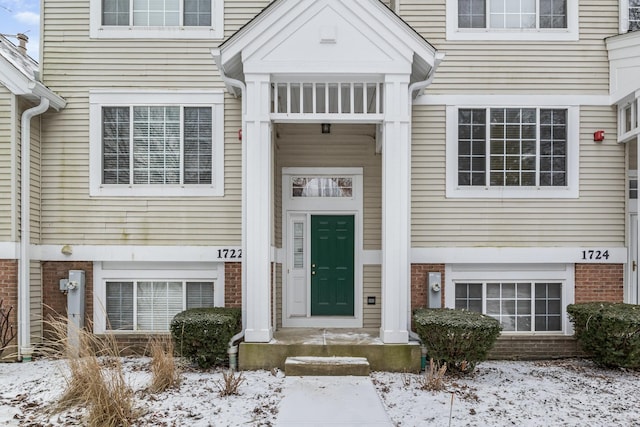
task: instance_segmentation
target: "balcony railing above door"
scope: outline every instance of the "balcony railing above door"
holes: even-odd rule
[[[383,84],[379,82],[356,81],[350,82],[300,82],[272,82],[272,89],[271,116],[274,121],[283,122],[311,121],[316,122],[380,122],[383,118]]]

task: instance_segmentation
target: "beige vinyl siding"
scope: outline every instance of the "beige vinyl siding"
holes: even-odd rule
[[[381,325],[381,309],[382,305],[381,284],[381,265],[365,265],[363,271],[363,328],[379,328]],[[376,297],[376,305],[367,305],[367,297],[372,296]]]
[[[31,244],[40,244],[41,230],[40,222],[41,218],[41,212],[40,208],[41,204],[41,123],[42,117],[40,115],[32,117],[30,125],[30,144],[31,142],[30,152],[30,235]],[[32,108],[34,105],[24,105],[24,109]]]
[[[220,40],[127,40],[89,39],[89,2],[68,2],[61,0],[48,0],[44,6],[47,18],[44,24],[43,79],[45,84],[68,101],[66,108],[59,113],[47,115],[44,120],[45,138],[42,155],[42,233],[41,244],[57,244],[240,245],[241,234],[241,144],[238,140],[238,131],[241,127],[241,101],[225,95],[225,197],[110,197],[89,198],[89,90],[111,88],[182,90],[208,90],[224,88],[210,51]],[[241,26],[268,2],[243,2],[225,1],[228,28]]]
[[[511,93],[543,93],[608,94],[608,65],[604,39],[618,33],[618,1],[579,1],[579,16],[580,40],[564,42],[505,41],[446,41],[445,0],[426,2],[419,0],[402,0],[401,5],[401,16],[440,51],[447,54],[436,73],[433,85],[427,89],[426,94]]]
[[[332,124],[331,134],[321,134],[319,124],[306,124],[302,125],[286,124],[278,124],[276,132],[279,136],[276,141],[277,146],[276,171],[276,183],[282,180],[281,172],[283,167],[363,167],[364,209],[364,218],[363,222],[364,232],[363,243],[364,249],[381,249],[381,155],[375,154],[375,125],[360,125]],[[276,212],[276,223],[281,222],[282,212]],[[284,189],[279,189],[280,193],[275,195],[276,200],[280,198]]]
[[[13,94],[0,84],[0,241],[11,241],[13,225],[12,223],[13,199],[12,181],[13,171],[13,137],[14,129],[12,124],[14,116],[12,109]]]
[[[30,284],[30,324],[31,340],[32,344],[37,344],[42,342],[43,332],[43,301],[42,284],[41,263],[36,261],[31,261],[30,264],[29,276]]]
[[[225,39],[229,37],[263,10],[272,1],[268,0],[253,0],[249,1],[237,0],[225,0],[224,4],[225,12]]]
[[[414,107],[412,158],[412,247],[526,246],[581,246],[600,245],[623,246],[625,241],[624,229],[625,221],[625,145],[615,143],[615,107],[580,107],[580,197],[576,199],[445,199],[445,106]],[[593,132],[602,128],[608,136],[603,144],[593,142]]]

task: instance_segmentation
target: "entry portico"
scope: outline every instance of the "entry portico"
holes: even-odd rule
[[[382,153],[381,294],[382,303],[380,337],[384,343],[408,343],[410,307],[411,100],[414,94],[429,84],[442,56],[426,41],[379,0],[276,0],[254,19],[223,43],[213,54],[230,91],[243,97],[243,317],[246,342],[269,342],[273,336],[272,264],[279,262],[274,235],[275,209],[273,127],[276,123],[374,124],[378,130],[376,150]],[[348,212],[356,213],[332,218],[317,216],[317,220],[355,228],[351,236],[357,255],[363,248],[357,232],[358,209],[350,207]],[[356,304],[340,315],[351,319],[350,326],[362,326],[362,306]],[[303,305],[302,315],[313,318],[314,312]],[[304,275],[308,278],[316,272],[306,269]],[[355,274],[356,290],[362,287]]]

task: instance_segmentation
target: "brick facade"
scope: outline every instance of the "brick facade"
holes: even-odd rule
[[[535,360],[555,358],[581,357],[585,355],[579,348],[576,339],[572,336],[524,336],[502,335],[498,339],[488,355],[488,359],[501,360]]]
[[[599,301],[619,302],[623,302],[624,294],[624,264],[575,264],[575,302],[579,303]]]
[[[42,269],[43,315],[44,321],[62,316],[66,318],[67,312],[67,301],[66,294],[60,291],[59,282],[61,279],[68,278],[70,270],[81,270],[85,271],[85,325],[90,328],[93,318],[93,263],[88,261],[59,262],[55,261],[46,261],[41,263]]]
[[[225,307],[241,308],[242,304],[242,296],[241,263],[235,262],[225,262]]]
[[[445,272],[445,264],[411,264],[411,308],[412,312],[415,308],[428,307],[428,295],[427,278],[429,272],[440,272],[442,289],[441,294],[441,306],[444,307],[444,294]]]
[[[0,260],[0,299],[3,303],[2,304],[3,309],[7,311],[12,307],[9,319],[9,323],[13,326],[13,331],[17,334],[17,318],[18,268],[18,264],[17,260]],[[9,345],[15,345],[16,341],[15,338]],[[6,353],[11,353],[8,349]]]
[[[488,356],[493,359],[522,359],[526,360],[556,358],[561,357],[578,357],[583,355],[579,348],[574,337],[570,336],[515,336],[503,335],[498,340]],[[575,303],[595,301],[601,301],[622,302],[624,297],[624,264],[575,264]],[[440,272],[442,276],[442,284],[445,284],[444,264],[411,264],[411,310],[428,306],[428,291],[426,283],[428,272]],[[444,285],[443,287],[441,303],[444,307]]]

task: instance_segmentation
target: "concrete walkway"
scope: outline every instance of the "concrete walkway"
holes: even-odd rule
[[[289,377],[285,378],[283,397],[275,424],[276,427],[297,426],[315,426],[319,427],[330,426],[378,426],[393,427],[391,420],[386,412],[374,387],[370,377],[344,376],[340,377],[332,376],[305,376],[303,377]]]

